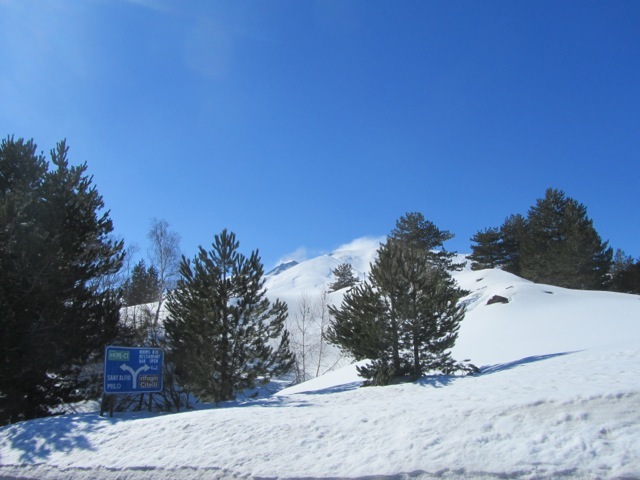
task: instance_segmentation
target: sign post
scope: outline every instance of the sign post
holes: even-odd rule
[[[105,352],[104,387],[104,392],[108,394],[121,393],[149,393],[163,391],[163,367],[164,353],[162,349],[156,348],[136,348],[108,346]]]

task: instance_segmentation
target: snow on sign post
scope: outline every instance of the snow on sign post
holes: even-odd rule
[[[104,388],[104,392],[108,394],[115,393],[146,393],[163,391],[163,365],[164,353],[162,349],[154,348],[136,348],[108,346],[105,353]]]

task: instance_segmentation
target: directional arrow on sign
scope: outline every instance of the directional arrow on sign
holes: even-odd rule
[[[140,372],[149,370],[151,368],[146,364],[134,371],[133,368],[126,364],[123,364],[119,367],[124,371],[125,371],[129,372],[132,376],[132,386],[134,390],[137,389],[137,377]]]

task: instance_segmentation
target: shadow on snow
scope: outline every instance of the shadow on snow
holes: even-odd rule
[[[359,381],[338,385],[317,389],[305,391],[296,392],[295,395],[300,395],[298,394],[307,395],[319,395],[339,393],[354,390],[358,388],[362,385],[363,381]]]
[[[119,419],[107,419],[100,417],[94,413],[66,415],[41,418],[9,425],[3,428],[6,433],[5,437],[12,448],[21,451],[20,461],[24,463],[33,463],[46,461],[53,452],[67,452],[78,449],[91,451],[95,450],[88,439],[87,434],[101,429]]]
[[[129,413],[123,418],[114,418],[108,419],[98,416],[94,413],[67,415],[37,419],[6,426],[1,429],[6,433],[5,437],[12,447],[22,452],[20,460],[25,463],[45,462],[53,452],[66,452],[78,449],[91,451],[95,450],[88,438],[87,434],[100,430],[115,422],[131,420],[137,417]],[[257,407],[306,407],[312,404],[298,398],[294,399],[288,396],[277,396],[273,395],[265,398],[241,400],[221,403],[217,408]],[[570,354],[576,352],[563,352],[559,353],[526,357],[512,362],[483,366],[480,375],[487,375],[509,370],[532,363]],[[419,386],[443,388],[465,377],[452,375],[430,375],[421,378],[415,382]],[[363,382],[352,382],[322,389],[298,392],[295,395],[323,395],[351,391],[360,387]],[[212,405],[206,409],[216,407]]]
[[[511,362],[501,364],[489,365],[481,367],[481,375],[491,374],[509,370],[528,364],[549,359],[551,358],[577,353],[574,351],[570,351],[568,352],[564,352],[551,354],[532,356],[527,357]]]

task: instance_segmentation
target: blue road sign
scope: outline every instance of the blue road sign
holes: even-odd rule
[[[163,365],[164,353],[162,349],[154,348],[136,348],[108,346],[105,353],[104,388],[104,393],[145,393],[162,391],[163,385]]]

